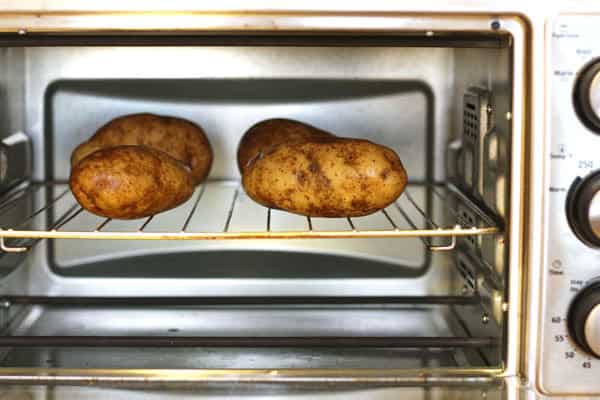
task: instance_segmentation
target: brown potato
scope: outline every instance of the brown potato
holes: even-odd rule
[[[249,164],[242,175],[243,186],[250,197],[264,206],[281,209],[303,215],[317,217],[352,217],[368,215],[389,205],[403,192],[407,181],[407,175],[397,154],[389,148],[364,140],[338,138],[329,141],[282,144],[264,151]]]
[[[179,118],[146,114],[127,115],[112,120],[98,130],[88,141],[81,144],[73,151],[71,158],[71,166],[74,166],[87,156],[97,150],[107,148],[124,145],[142,145],[162,151],[179,161],[189,168],[196,185],[202,182],[209,173],[213,158],[212,148],[202,128],[189,121]]]
[[[270,119],[259,122],[246,131],[240,142],[237,155],[238,161],[238,167],[241,173],[247,167],[249,163],[263,151],[271,147],[277,146],[281,144],[291,144],[309,141],[316,141],[329,140],[336,137],[330,133],[295,120],[276,118],[278,119]]]
[[[99,150],[87,156],[72,168],[70,179],[70,187],[75,197],[82,207],[95,214],[105,217],[123,219],[133,219],[145,217],[173,208],[190,198],[195,186],[191,176],[183,164],[165,153],[143,146],[118,146]]]

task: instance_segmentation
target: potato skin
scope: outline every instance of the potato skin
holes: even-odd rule
[[[281,209],[298,214],[315,217],[354,217],[368,215],[389,205],[403,192],[407,181],[407,175],[397,154],[389,148],[364,140],[338,138],[330,141],[283,144],[272,148],[267,152],[263,152],[245,168],[242,179],[243,186],[250,197],[264,206]]]
[[[72,168],[70,179],[70,187],[75,197],[82,207],[99,216],[122,219],[133,219],[146,217],[173,208],[189,199],[193,192],[195,186],[191,175],[181,163],[165,153],[143,146],[118,146],[99,150],[87,156]]]
[[[284,144],[289,144],[300,143],[308,141],[324,141],[334,139],[335,135],[299,121],[288,119],[276,118],[262,121],[257,123],[247,130],[240,142],[237,155],[238,167],[242,173],[249,163],[261,153],[269,148]]]
[[[71,166],[74,166],[87,156],[97,150],[124,145],[143,145],[166,153],[182,163],[189,168],[196,185],[200,183],[208,176],[213,158],[213,152],[210,144],[202,128],[184,119],[146,113],[126,115],[112,120],[102,127],[87,141],[79,145],[73,152],[71,158]]]

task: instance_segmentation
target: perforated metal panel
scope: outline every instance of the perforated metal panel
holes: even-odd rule
[[[464,157],[464,177],[466,185],[472,189],[474,194],[483,194],[483,181],[484,137],[489,129],[489,114],[491,113],[490,94],[487,90],[475,87],[471,87],[465,94],[463,98],[463,135]]]

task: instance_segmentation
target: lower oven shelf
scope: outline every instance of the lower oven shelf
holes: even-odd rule
[[[34,305],[23,309],[19,316],[15,316],[0,338],[0,363],[1,367],[90,368],[226,368],[430,368],[453,367],[490,367],[494,364],[478,351],[500,349],[498,337],[472,336],[457,324],[458,318],[448,305],[415,304],[409,305],[370,305],[341,307],[332,305],[258,306],[114,306],[90,305]],[[481,312],[478,304],[472,304],[472,312]]]
[[[4,226],[0,229],[0,248],[7,252],[26,252],[37,240],[46,239],[169,240],[272,239],[342,238],[395,238],[420,237],[431,250],[452,250],[458,236],[496,235],[502,231],[495,221],[452,187],[428,184],[410,184],[403,195],[393,204],[377,213],[365,217],[349,218],[314,218],[300,216],[260,206],[247,197],[237,181],[211,181],[200,186],[188,202],[172,210],[139,220],[115,220],[96,216],[81,208],[72,195],[67,185],[63,183],[44,183],[32,184],[13,193],[0,206],[0,220]],[[22,218],[7,224],[1,217],[20,205],[29,205],[30,213],[24,213]],[[444,238],[445,242],[435,244],[433,238]]]

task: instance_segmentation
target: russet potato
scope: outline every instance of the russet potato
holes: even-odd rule
[[[71,167],[75,166],[84,158],[97,150],[125,145],[137,145],[146,146],[164,152],[180,162],[190,170],[193,180],[196,185],[202,182],[209,174],[213,158],[212,148],[202,128],[191,122],[180,118],[143,113],[127,115],[114,119],[103,126],[87,141],[79,145],[73,152],[71,158]]]
[[[118,146],[97,150],[81,160],[71,168],[70,187],[74,196],[83,208],[99,216],[122,219],[133,219],[147,217],[172,208],[189,199],[193,192],[195,185],[192,176],[183,164],[166,153],[144,146]]]
[[[248,163],[242,174],[242,180],[245,190],[250,197],[262,205],[312,217],[354,217],[368,215],[389,205],[403,192],[407,182],[407,175],[397,154],[389,148],[364,140],[329,137],[325,140],[286,143],[266,148]]]
[[[241,173],[249,163],[261,153],[269,148],[284,144],[289,144],[300,143],[308,141],[314,141],[329,140],[336,137],[330,133],[300,122],[295,120],[276,118],[278,119],[270,119],[259,122],[246,131],[239,144],[237,157],[238,167]]]

